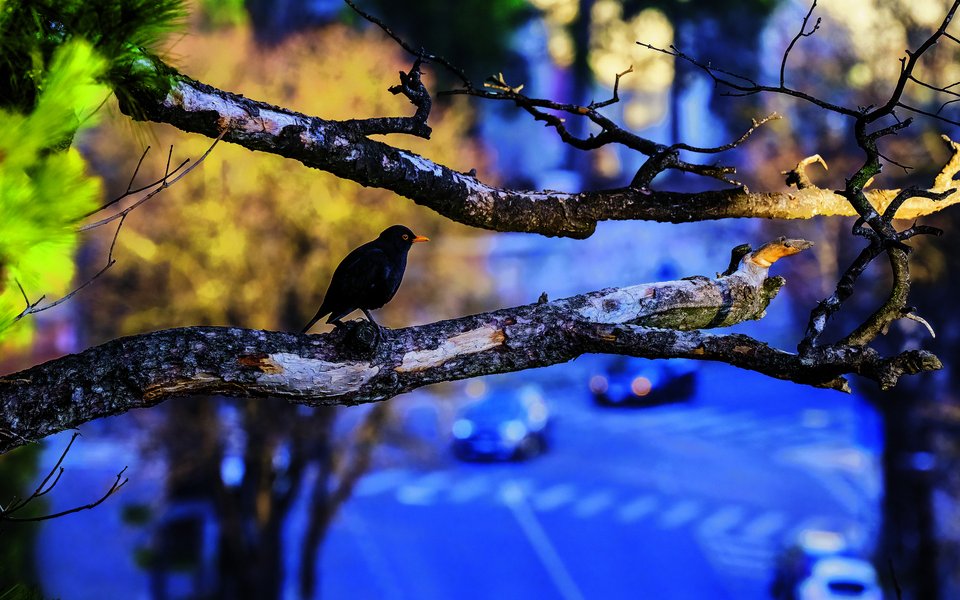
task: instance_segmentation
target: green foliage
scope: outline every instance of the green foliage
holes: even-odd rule
[[[77,242],[76,223],[96,206],[100,193],[99,181],[85,174],[85,162],[75,148],[59,150],[80,126],[91,124],[93,115],[109,92],[95,81],[104,71],[106,64],[85,41],[73,41],[63,45],[55,51],[43,78],[36,83],[40,91],[33,110],[25,114],[0,110],[0,339],[4,338],[26,304],[18,286],[23,287],[29,298],[35,301],[40,295],[61,294],[67,290],[73,274],[72,256]],[[17,341],[28,341],[31,330],[29,326],[16,328]]]
[[[152,70],[137,69],[136,65],[143,60],[143,50],[155,51],[160,42],[178,25],[185,13],[182,0],[25,0],[18,2],[7,2],[0,6],[0,107],[27,112],[34,107],[57,49],[70,41],[81,39],[91,44],[94,50],[106,60],[106,67],[101,74],[102,80],[122,98],[128,86],[143,83],[143,76],[151,77]],[[151,81],[150,85],[161,85],[162,81]]]
[[[363,8],[376,15],[415,47],[423,46],[428,52],[440,55],[462,68],[476,81],[480,81],[489,74],[504,70],[509,40],[515,29],[533,10],[525,0],[463,0],[459,2],[444,0],[421,0],[417,2],[397,2],[393,0],[375,0],[360,4]],[[438,72],[441,77],[448,77],[448,73]],[[355,15],[351,10],[347,15]]]
[[[247,21],[247,12],[245,6],[244,0],[200,0],[200,12],[212,27],[235,26],[244,25]]]

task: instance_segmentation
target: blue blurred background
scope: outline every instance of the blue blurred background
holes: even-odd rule
[[[97,499],[125,464],[130,482],[98,508],[45,523],[0,531],[22,567],[4,580],[58,598],[467,598],[893,598],[898,584],[909,598],[960,598],[955,431],[960,424],[953,365],[960,323],[949,301],[956,268],[952,213],[925,220],[948,230],[944,240],[919,240],[913,257],[914,303],[939,333],[935,340],[910,320],[879,342],[885,352],[920,346],[936,351],[948,366],[939,373],[909,378],[888,394],[856,381],[850,396],[781,382],[723,365],[585,356],[567,365],[432,387],[371,407],[313,410],[276,401],[194,397],[88,424],[66,459],[67,471],[44,507],[51,513]],[[215,324],[295,330],[314,312],[333,268],[346,252],[393,222],[403,222],[434,241],[412,251],[405,284],[380,321],[391,328],[414,324],[614,286],[716,273],[726,268],[731,248],[787,234],[817,241],[814,251],[777,263],[788,283],[763,320],[734,328],[789,350],[800,340],[810,309],[827,294],[860,246],[845,219],[780,222],[731,221],[692,224],[604,223],[584,242],[468,230],[404,200],[264,155],[220,146],[198,171],[132,215],[118,242],[118,265],[80,297],[40,317],[35,347],[2,363],[4,373],[123,334],[181,325]],[[822,154],[831,171],[810,173],[817,185],[838,189],[861,160],[845,120],[781,96],[726,97],[701,73],[636,45],[637,40],[681,50],[750,77],[772,81],[809,5],[791,0],[704,1],[522,0],[397,3],[381,0],[363,3],[410,41],[459,64],[478,82],[494,72],[529,95],[582,103],[610,97],[614,74],[634,66],[606,114],[654,141],[710,146],[734,140],[756,119],[775,110],[786,115],[722,158],[752,190],[785,190],[781,173],[812,153]],[[187,31],[170,42],[170,58],[183,71],[215,86],[331,119],[407,113],[408,106],[385,91],[411,59],[381,33],[333,0],[210,0],[194,3]],[[574,190],[625,185],[643,157],[612,146],[587,154],[561,144],[554,133],[507,103],[469,103],[450,97],[437,101],[432,142],[389,139],[489,181],[520,188]],[[848,2],[825,0],[816,9],[824,24],[791,53],[787,83],[848,107],[883,102],[899,69],[899,55],[939,25],[945,3],[903,0]],[[144,144],[174,145],[176,155],[197,156],[209,142],[161,126],[135,126],[117,113],[83,141],[83,149],[112,192],[122,191]],[[875,188],[929,183],[949,155],[938,136],[951,128],[928,120],[890,141],[885,153],[916,168],[906,173],[889,165]],[[1,458],[2,495],[43,478],[70,438],[65,433]],[[858,322],[885,291],[887,273],[878,265],[836,321],[838,334]],[[955,48],[932,54],[928,68],[960,80]],[[653,184],[658,189],[695,190],[717,183],[667,174]],[[94,273],[110,237],[91,239],[78,260]],[[448,89],[456,83],[428,65],[431,89]],[[926,90],[910,90],[916,106],[940,105]],[[572,120],[567,125],[583,136],[590,127]],[[162,171],[163,155],[146,161]]]

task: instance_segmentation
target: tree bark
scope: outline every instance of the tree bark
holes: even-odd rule
[[[700,331],[759,318],[785,281],[779,277],[768,278],[768,269],[777,259],[810,247],[810,241],[780,239],[744,256],[733,273],[712,279],[704,277],[607,289],[551,302],[543,302],[414,327],[384,331],[378,343],[374,326],[357,321],[320,336],[230,328],[196,327],[173,329],[122,338],[0,378],[0,453],[91,420],[157,404],[168,398],[195,394],[267,397],[273,396],[308,405],[351,405],[382,400],[432,383],[521,370],[565,362],[585,353],[612,353],[654,358],[682,357],[723,362],[795,382],[847,391],[844,373],[856,373],[874,379],[884,387],[893,386],[901,374],[941,368],[935,355],[914,350],[888,359],[868,348],[824,347],[803,356],[776,349],[743,334],[711,335]]]
[[[429,137],[425,114],[418,110],[419,117],[390,117],[340,121],[325,120],[261,102],[196,81],[153,58],[155,68],[170,75],[171,87],[165,94],[145,87],[133,90],[135,105],[121,103],[121,109],[132,117],[170,124],[182,130],[222,139],[251,149],[276,154],[365,185],[391,190],[450,219],[474,227],[498,231],[527,232],[584,239],[592,234],[599,220],[647,220],[676,223],[733,218],[807,219],[817,216],[858,216],[849,201],[838,192],[811,186],[792,192],[748,193],[743,187],[690,193],[627,188],[576,192],[511,190],[483,183],[474,173],[462,173],[418,155],[367,137],[372,134],[401,133]],[[913,219],[930,214],[960,201],[960,191],[941,201],[912,197],[897,211],[897,218]],[[900,190],[875,190],[866,192],[867,198],[881,214]]]

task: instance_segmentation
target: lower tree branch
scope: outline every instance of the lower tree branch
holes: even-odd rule
[[[881,381],[893,381],[908,368],[900,364],[886,366],[875,353],[861,349],[803,358],[741,335],[708,335],[697,330],[727,326],[763,316],[765,308],[785,281],[767,274],[774,261],[809,247],[811,242],[780,239],[744,256],[733,273],[714,279],[701,277],[602,290],[555,301],[537,303],[420,326],[385,331],[379,344],[367,322],[352,322],[325,335],[304,335],[233,328],[193,327],[166,330],[122,338],[0,378],[0,452],[98,418],[158,404],[168,398],[193,394],[274,397],[309,405],[349,405],[384,400],[413,389],[438,382],[527,369],[565,362],[590,351],[657,358],[682,357],[719,361],[806,384],[845,390],[842,373],[856,373]],[[934,368],[929,360],[920,362],[924,368]]]

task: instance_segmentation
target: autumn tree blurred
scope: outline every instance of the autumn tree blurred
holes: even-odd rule
[[[381,311],[382,321],[392,327],[460,314],[489,300],[492,288],[477,271],[464,269],[464,261],[482,261],[484,242],[475,232],[395,198],[393,194],[313,171],[286,159],[227,146],[208,156],[203,168],[130,216],[114,252],[119,261],[93,293],[83,298],[87,341],[95,343],[124,334],[185,325],[206,324],[297,331],[315,311],[336,264],[349,251],[393,223],[406,223],[435,241],[418,247],[397,298]],[[281,401],[273,403],[216,398],[172,403],[163,408],[163,422],[148,430],[156,450],[163,453],[169,467],[166,504],[200,500],[213,504],[219,523],[217,597],[277,598],[284,575],[281,557],[297,549],[280,535],[294,498],[304,493],[309,499],[307,534],[300,543],[302,594],[309,598],[316,584],[317,549],[330,518],[371,459],[372,443],[389,424],[387,404],[372,409],[364,422],[335,436],[336,408],[306,410]],[[303,32],[272,48],[259,47],[246,25],[190,33],[177,43],[173,52],[186,57],[209,80],[310,113],[323,113],[335,118],[401,113],[406,101],[386,93],[393,73],[405,67],[394,44],[337,25]],[[147,140],[156,148],[174,147],[174,156],[202,154],[206,142],[164,126],[129,133],[129,123],[118,117],[86,139],[90,160],[101,169],[108,187],[123,191],[140,155],[138,140]],[[431,141],[409,138],[407,148],[466,170],[483,166],[483,156],[467,135],[471,112],[461,103],[434,115]],[[145,563],[159,574],[171,565],[173,551],[184,546],[170,541],[180,523],[158,516],[154,546]],[[162,173],[167,156],[153,149],[140,171]],[[113,239],[105,234],[97,242],[106,247]]]

